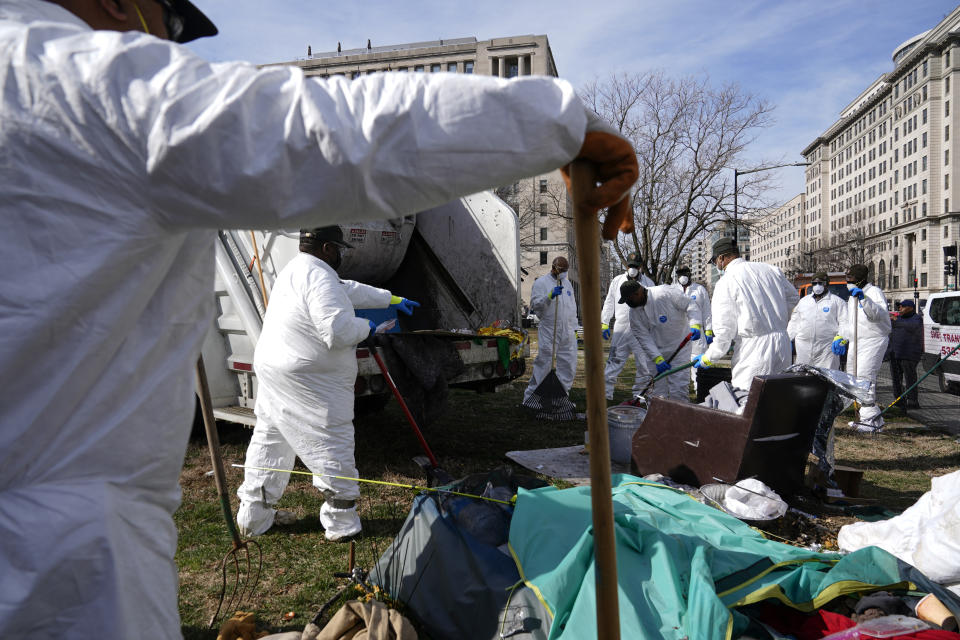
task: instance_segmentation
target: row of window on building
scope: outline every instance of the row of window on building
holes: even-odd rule
[[[338,76],[349,77],[353,79],[357,78],[363,75],[370,75],[380,72],[421,72],[440,73],[444,72],[455,73],[474,74],[474,61],[470,60],[456,61],[444,63],[434,63],[427,65],[423,64],[382,68],[370,68],[363,70],[357,70],[349,72],[340,72],[319,74],[323,77],[333,77]]]

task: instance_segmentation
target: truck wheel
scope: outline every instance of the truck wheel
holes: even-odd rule
[[[381,394],[358,396],[355,397],[355,415],[358,417],[368,416],[379,412],[384,408],[392,396],[390,393],[381,393]]]

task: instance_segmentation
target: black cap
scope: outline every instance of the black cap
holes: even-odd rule
[[[625,280],[620,287],[620,299],[618,300],[618,304],[622,304],[626,302],[626,299],[632,296],[636,292],[640,290],[642,286],[637,280]]]
[[[332,242],[346,248],[353,248],[353,246],[343,240],[343,236],[342,229],[337,225],[310,229],[301,229],[300,234],[300,241],[325,242]]]
[[[176,40],[179,43],[185,43],[203,37],[213,36],[218,34],[218,29],[207,16],[196,7],[193,3],[188,0],[168,0],[174,9],[184,20],[183,31]]]
[[[627,255],[627,267],[634,267],[639,269],[641,265],[641,259],[638,253],[632,252]]]
[[[823,272],[818,272],[813,275],[811,282],[817,282],[828,283],[829,279],[827,273]]]
[[[690,266],[682,265],[676,269],[676,273],[679,275],[688,275],[688,277],[691,273],[691,269]]]
[[[855,283],[866,282],[868,275],[868,269],[866,265],[860,264],[853,264],[848,270],[846,276],[848,281]]]
[[[713,243],[712,250],[712,254],[709,263],[714,263],[718,256],[738,251],[736,244],[732,237],[722,237]]]
[[[903,306],[915,308],[915,304],[914,300],[910,299],[903,299],[899,304],[899,306]]]

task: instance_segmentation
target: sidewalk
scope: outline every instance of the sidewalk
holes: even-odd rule
[[[908,411],[908,416],[931,428],[942,430],[960,436],[960,396],[940,392],[938,385],[936,374],[929,375],[919,386],[919,402],[921,409]],[[895,399],[892,388],[892,379],[890,375],[889,363],[884,362],[878,374],[877,385],[877,401],[883,409]],[[899,408],[894,406],[888,413],[898,414]],[[923,375],[924,371],[918,371],[918,378]]]

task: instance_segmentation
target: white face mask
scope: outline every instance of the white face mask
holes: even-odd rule
[[[814,295],[820,295],[824,293],[824,286],[819,284],[815,284],[812,288]]]
[[[559,274],[559,278],[562,280],[566,280],[567,278],[567,272],[565,271]]]
[[[853,289],[856,288],[856,285],[852,283],[847,283],[847,289],[852,292]]]
[[[635,278],[639,275],[639,271],[638,269],[634,267],[630,267],[627,271],[627,275],[631,278]]]
[[[689,278],[686,276],[681,276],[677,279],[681,285],[687,285],[689,282]]]

